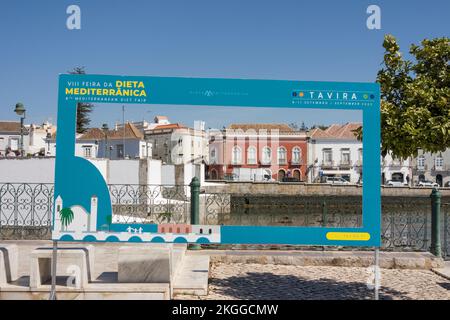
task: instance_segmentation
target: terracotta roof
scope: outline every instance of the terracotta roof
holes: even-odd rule
[[[330,138],[330,135],[323,130],[319,128],[314,128],[316,129],[312,129],[309,133],[309,136],[312,138]]]
[[[296,131],[293,129],[285,124],[276,124],[268,123],[264,124],[263,123],[259,124],[230,124],[227,129],[234,129],[232,130],[241,129],[245,131],[248,130],[256,130],[254,131],[263,130],[278,130],[284,132],[291,132]]]
[[[174,123],[176,124],[172,124],[158,125],[151,130],[171,129],[175,129],[188,128],[182,124],[178,123]]]
[[[166,116],[162,116],[158,115],[154,118],[160,120],[166,120],[169,118]]]
[[[117,130],[109,130],[107,134],[107,139],[143,139],[144,137],[141,131],[135,127],[132,123],[126,123],[125,128],[120,128]],[[87,130],[88,131],[81,136],[76,140],[100,140],[105,139],[105,135],[102,129],[98,128],[92,128]]]
[[[77,139],[80,140],[100,140],[105,138],[104,132],[100,129],[98,128],[90,128],[83,134]]]
[[[356,138],[356,136],[354,130],[356,130],[363,125],[360,123],[348,123],[344,125],[339,129],[334,134],[336,137],[345,139]]]
[[[20,133],[20,122],[8,121],[0,121],[0,132],[7,132],[16,133]]]
[[[363,125],[360,123],[347,123],[343,125],[333,124],[325,130],[319,129],[321,128],[316,128],[310,131],[309,136],[314,139],[321,139],[319,138],[328,139],[357,139],[354,131]]]

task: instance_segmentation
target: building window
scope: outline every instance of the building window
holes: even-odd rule
[[[271,161],[271,148],[266,146],[265,146],[262,151],[262,162],[265,164],[269,164]]]
[[[278,164],[286,164],[286,155],[287,153],[286,148],[282,147],[279,147],[277,153],[278,160]]]
[[[247,163],[250,164],[256,164],[257,161],[256,156],[256,148],[254,147],[249,147],[247,153]]]
[[[212,148],[210,152],[210,162],[212,163],[216,163],[217,159],[216,160],[217,153],[216,148]]]
[[[83,155],[85,158],[89,158],[92,157],[92,147],[90,146],[83,146]]]
[[[240,164],[242,160],[242,154],[241,150],[238,146],[234,146],[232,150],[232,164]]]
[[[350,157],[350,149],[346,148],[345,149],[341,149],[341,164],[344,165],[350,165],[351,160]]]
[[[292,150],[292,163],[295,164],[299,164],[301,161],[301,149],[298,147],[294,147]]]
[[[444,161],[443,157],[439,156],[435,158],[435,165],[436,169],[441,170],[443,167]]]
[[[122,144],[117,144],[116,146],[117,158],[123,158],[124,154],[124,145]]]
[[[333,160],[332,154],[332,150],[330,149],[323,149],[323,163],[326,165],[332,165],[332,158]]]
[[[294,170],[293,173],[293,178],[294,178],[299,181],[301,180],[301,174],[300,170]]]
[[[420,169],[424,169],[425,167],[425,157],[422,155],[418,157],[417,160],[417,168]]]

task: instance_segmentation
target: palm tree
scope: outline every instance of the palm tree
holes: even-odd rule
[[[64,229],[72,222],[74,218],[74,214],[72,210],[69,208],[64,208],[60,211],[59,215],[60,214],[61,223]]]

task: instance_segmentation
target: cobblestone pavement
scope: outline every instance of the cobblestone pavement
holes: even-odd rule
[[[174,299],[281,299],[285,300],[294,299],[373,299],[373,290],[368,289],[366,283],[370,274],[368,269],[356,267],[293,266],[281,265],[245,264],[240,263],[230,264],[217,263],[211,266],[208,296],[199,297],[195,296],[178,296]],[[415,270],[381,269],[381,280],[380,299],[441,299],[450,300],[450,281],[428,270]]]

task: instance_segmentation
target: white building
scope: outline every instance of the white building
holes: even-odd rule
[[[362,142],[357,139],[355,135],[354,130],[362,126],[362,123],[348,123],[343,125],[334,124],[324,130],[317,128],[311,130],[309,134],[308,153],[308,165],[309,163],[308,178],[308,182],[320,182],[323,177],[341,177],[352,183],[358,183],[362,178]]]
[[[23,143],[24,155],[34,155],[40,153],[44,155],[46,149],[51,135],[57,128],[51,124],[47,122],[40,125],[33,124],[29,125],[24,125],[23,132]],[[20,147],[21,133],[20,122],[10,121],[0,121],[0,151],[1,155],[5,155],[8,149],[18,154],[19,154]]]
[[[145,141],[143,133],[132,123],[127,122],[124,130],[122,126],[117,126],[112,130],[106,132],[99,128],[91,128],[82,134],[77,134],[76,138],[75,155],[86,158],[105,158],[113,160],[126,159],[144,159],[152,157],[152,146],[151,142]],[[47,154],[54,157],[56,153],[56,135],[54,134],[48,146]]]
[[[154,118],[155,123],[150,124],[145,130],[145,139],[152,144],[152,158],[162,160],[164,164],[179,164],[194,163],[199,164],[207,161],[208,155],[208,142],[204,128],[204,122],[200,121],[195,123],[194,128],[190,128],[178,123],[171,124],[166,116],[158,116]]]
[[[392,157],[392,156],[389,152],[385,157],[381,159],[381,169],[382,167],[381,183],[385,184],[389,181],[399,181],[404,184],[413,185],[412,180],[412,171],[410,157],[404,160]]]

